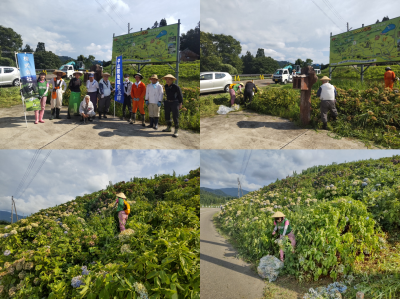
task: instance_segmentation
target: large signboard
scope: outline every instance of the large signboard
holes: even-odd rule
[[[361,28],[340,34],[331,37],[330,44],[330,66],[336,66],[347,65],[366,64],[382,62],[400,61],[400,17],[380,23],[371,25]]]
[[[176,62],[177,58],[178,44],[178,24],[165,26],[156,28],[114,37],[112,53],[113,64],[115,64],[115,58],[122,55],[123,61],[143,64],[144,63],[169,62]]]

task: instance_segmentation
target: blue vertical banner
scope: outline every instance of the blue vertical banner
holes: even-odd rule
[[[115,85],[115,99],[113,99],[117,102],[122,103],[124,102],[124,96],[123,87],[124,89],[123,82],[123,71],[122,54],[121,56],[117,56],[116,61],[116,66]]]
[[[26,110],[29,111],[41,110],[39,96],[35,67],[33,54],[31,53],[25,54],[27,53],[17,53],[17,59],[20,73],[21,85],[21,92],[22,100],[25,101]]]

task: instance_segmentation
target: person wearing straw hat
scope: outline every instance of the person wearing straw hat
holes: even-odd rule
[[[99,119],[101,119],[101,113],[103,113],[103,118],[107,118],[106,114],[107,112],[108,114],[111,101],[111,94],[114,90],[112,86],[110,81],[108,79],[110,75],[109,73],[103,73],[103,77],[99,82],[99,111],[98,109],[99,115]]]
[[[35,110],[35,124],[39,123],[37,122],[44,123],[43,118],[45,107],[49,89],[49,84],[46,80],[46,73],[42,72],[41,72],[37,81],[38,87],[39,95],[41,110]]]
[[[165,132],[171,132],[172,120],[171,122],[170,115],[172,111],[174,125],[175,123],[175,129],[173,137],[178,137],[179,123],[179,110],[182,109],[183,98],[181,88],[173,82],[177,79],[172,75],[168,74],[162,78],[166,81],[165,89],[166,97],[165,103],[164,101],[165,120],[167,124],[167,128],[162,131]]]
[[[275,235],[276,231],[278,231],[280,235],[280,240],[281,240],[286,236],[288,237],[291,242],[293,249],[294,247],[295,249],[296,242],[294,234],[291,227],[290,222],[282,212],[277,211],[276,213],[272,215],[272,218],[275,218],[274,223],[275,226],[272,234]],[[280,258],[283,263],[284,260],[284,252],[282,248],[280,250]],[[293,250],[292,252],[294,252],[294,249]]]
[[[66,73],[60,70],[56,70],[52,73],[56,75],[49,83],[52,87],[51,99],[50,104],[51,102],[51,114],[50,119],[51,121],[54,117],[54,111],[56,115],[55,119],[60,119],[61,117],[59,116],[61,107],[62,107],[62,98],[63,94],[66,90],[67,86],[65,82],[62,78],[62,77],[66,75]]]
[[[125,78],[124,83],[124,96],[123,109],[122,107],[123,113],[123,118],[125,118],[125,109],[127,106],[128,110],[128,114],[129,116],[132,110],[131,90],[133,84],[129,79],[129,74],[125,74],[124,77]],[[126,117],[126,119],[129,123],[130,121],[130,117]]]
[[[390,67],[386,67],[385,70],[386,71],[384,75],[385,87],[386,88],[390,88],[392,91],[394,83],[396,80],[396,76],[394,72],[392,71]]]
[[[243,83],[238,83],[240,84],[231,84],[229,87],[229,91],[231,99],[231,105],[232,107],[235,103],[236,97],[236,92],[239,90],[241,93],[241,90],[244,85]]]
[[[88,95],[86,95],[83,100],[80,104],[79,111],[80,116],[81,114],[81,121],[82,123],[85,119],[89,119],[87,120],[92,121],[91,117],[94,117],[95,115],[94,107],[92,102],[90,100],[90,96]]]
[[[320,87],[317,92],[317,97],[319,97],[321,101],[320,103],[321,119],[322,123],[323,121],[323,129],[327,131],[327,122],[328,120],[327,115],[329,111],[333,114],[334,121],[335,121],[338,115],[338,113],[335,106],[336,100],[337,92],[334,86],[328,82],[332,79],[326,76],[323,76],[320,80],[322,81],[322,85]]]
[[[76,71],[73,73],[74,77],[70,81],[68,85],[68,89],[69,88],[71,92],[69,100],[68,110],[68,114],[67,118],[70,119],[71,117],[71,112],[74,114],[80,114],[79,111],[79,106],[81,101],[80,99],[81,95],[81,91],[80,88],[82,84],[80,77],[84,74],[80,71]]]
[[[158,122],[160,115],[160,109],[163,98],[164,91],[162,86],[159,82],[158,75],[154,74],[149,78],[151,82],[146,88],[145,102],[148,108],[149,114],[150,123],[148,127],[157,130],[158,128]]]
[[[131,90],[132,104],[132,112],[131,117],[130,124],[132,124],[136,122],[136,114],[138,109],[139,109],[142,119],[142,125],[144,128],[145,124],[145,117],[144,104],[144,100],[146,93],[146,85],[142,82],[140,81],[144,78],[143,77],[140,73],[136,73],[134,76],[136,81],[132,86]]]
[[[89,75],[89,79],[86,83],[87,93],[90,97],[90,101],[91,101],[94,107],[94,111],[96,112],[97,108],[97,101],[98,101],[97,97],[99,86],[98,82],[94,79],[94,73],[90,73]]]
[[[125,229],[126,222],[128,218],[128,214],[125,213],[124,208],[124,199],[126,199],[126,198],[125,194],[121,192],[121,193],[116,194],[117,197],[116,202],[114,206],[114,209],[117,205],[117,211],[118,215],[120,232],[124,231]]]

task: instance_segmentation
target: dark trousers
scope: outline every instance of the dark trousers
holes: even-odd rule
[[[101,113],[105,114],[109,112],[109,109],[111,101],[111,96],[104,96],[102,99],[100,95],[99,102],[99,114]]]
[[[249,92],[251,93],[245,91],[244,94],[244,101],[246,104],[247,100],[248,99],[249,99],[249,103],[251,103],[253,96],[252,92]]]
[[[86,94],[90,96],[90,101],[93,103],[94,109],[95,112],[97,108],[97,91],[95,92],[89,92]]]
[[[124,99],[122,111],[125,116],[125,110],[127,106],[128,108],[128,116],[129,114],[132,110],[132,100],[130,95],[128,95],[124,94]]]
[[[174,124],[175,124],[175,128],[179,128],[179,105],[180,105],[178,101],[170,101],[172,102],[165,101],[164,103],[165,119],[167,123],[167,125],[171,125],[172,122],[171,121],[170,116],[171,112],[172,112]]]

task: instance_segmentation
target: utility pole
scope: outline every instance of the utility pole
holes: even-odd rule
[[[11,211],[11,224],[13,224],[13,212],[15,209],[16,218],[17,216],[17,222],[18,220],[18,215],[17,213],[15,201],[14,200],[12,195]]]
[[[349,23],[347,21],[347,32],[351,30],[352,28],[351,26],[349,29]]]
[[[130,28],[130,23],[128,23],[128,34],[131,32],[129,31],[133,29],[134,28]]]
[[[239,198],[244,195],[243,194],[241,187],[241,184],[239,178],[237,179],[238,181],[238,198],[241,199]]]

